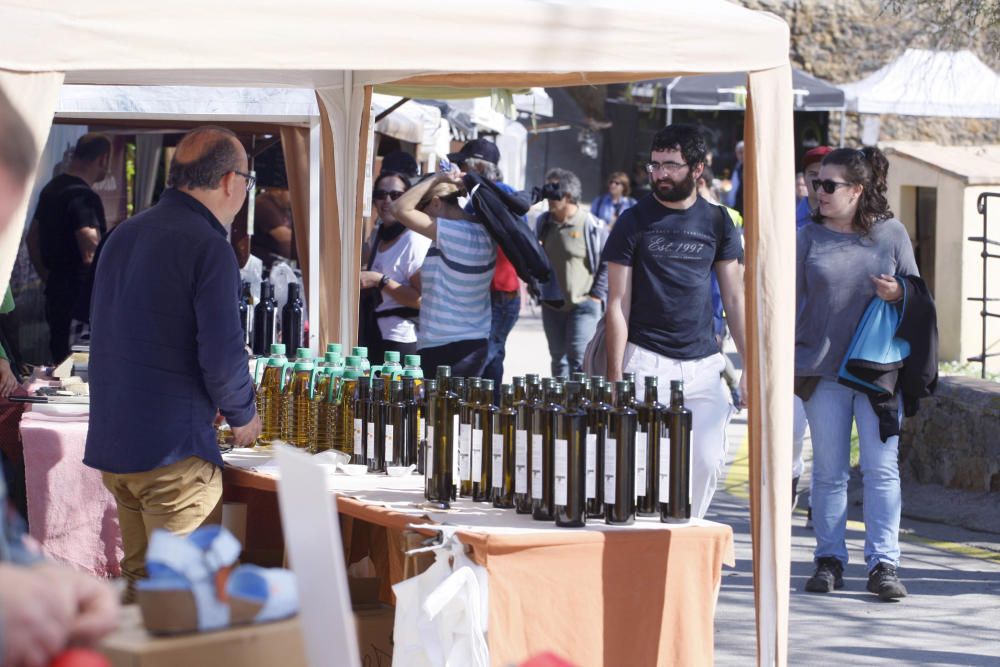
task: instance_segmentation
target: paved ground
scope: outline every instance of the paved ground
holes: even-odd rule
[[[805,510],[797,510],[793,520],[792,551],[792,579],[790,583],[790,665],[1000,665],[1000,534],[968,530],[904,517],[901,530],[903,557],[900,572],[911,596],[897,603],[883,603],[865,591],[866,573],[862,559],[863,537],[860,506],[852,503],[848,537],[852,562],[845,571],[846,589],[827,596],[805,593],[802,586],[812,571],[813,534],[805,525]],[[755,633],[746,458],[745,412],[730,425],[730,458],[725,480],[715,498],[708,518],[733,526],[736,542],[737,568],[725,569],[716,620],[716,662],[720,665],[750,665],[754,662]],[[532,372],[547,374],[549,360],[540,318],[526,309],[508,343],[507,377]],[[805,495],[799,498],[804,508],[808,500]],[[951,496],[949,502],[961,502]]]

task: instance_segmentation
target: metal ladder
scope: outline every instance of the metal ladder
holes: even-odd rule
[[[990,259],[1000,259],[1000,253],[990,251],[994,248],[1000,248],[1000,240],[988,238],[988,200],[993,199],[1000,199],[1000,193],[981,193],[977,200],[977,209],[983,220],[983,229],[982,236],[968,237],[969,241],[982,244],[982,250],[980,254],[982,261],[982,297],[968,297],[969,301],[979,302],[983,305],[980,313],[982,320],[982,345],[980,354],[966,359],[970,362],[977,362],[981,364],[981,378],[986,379],[986,366],[988,357],[1000,356],[1000,352],[987,353],[987,324],[990,318],[1000,318],[1000,313],[989,311],[989,302],[1000,302],[1000,297],[990,297],[988,289],[988,268]]]

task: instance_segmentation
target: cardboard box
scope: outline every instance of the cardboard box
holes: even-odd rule
[[[355,619],[361,662],[365,667],[390,667],[392,662],[394,619],[394,607],[380,602],[379,593],[381,582],[377,577],[348,578],[350,595]]]
[[[171,637],[153,637],[143,628],[139,606],[131,605],[124,608],[119,629],[105,639],[99,650],[108,658],[113,667],[214,667],[229,665],[244,667],[307,667],[304,644],[297,618],[269,623],[250,625],[229,629]]]

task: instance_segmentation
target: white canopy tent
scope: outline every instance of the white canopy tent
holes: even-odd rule
[[[614,2],[610,0],[585,0],[572,3],[536,0],[436,2],[416,6],[400,0],[364,4],[339,0],[294,0],[278,4],[259,0],[213,3],[184,0],[139,6],[124,0],[96,0],[83,4],[57,0],[13,0],[6,3],[0,31],[0,86],[30,121],[39,146],[44,144],[62,84],[179,85],[315,88],[322,122],[309,136],[310,155],[320,154],[320,174],[310,174],[310,201],[318,202],[319,264],[320,335],[325,339],[351,342],[356,332],[361,219],[371,154],[371,97],[374,85],[393,84],[385,92],[414,97],[443,98],[447,90],[508,89],[625,82],[685,74],[746,70],[748,94],[746,121],[747,369],[750,379],[751,490],[759,664],[786,663],[790,528],[789,511],[793,310],[794,234],[785,221],[793,218],[792,94],[788,26],[779,18],[720,0]],[[20,236],[20,228],[0,229],[0,274],[9,275]],[[456,52],[456,39],[474,24],[476,48]]]
[[[900,57],[860,81],[839,86],[846,92],[848,110],[864,114],[882,114],[982,118],[1000,118],[1000,76],[969,51],[947,52],[911,48],[906,50]]]

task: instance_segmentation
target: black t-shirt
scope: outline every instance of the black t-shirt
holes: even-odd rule
[[[723,207],[711,204],[699,197],[691,207],[685,210],[669,209],[659,203],[653,195],[648,195],[622,214],[611,232],[601,260],[632,267],[632,298],[630,310],[628,340],[639,346],[665,356],[677,359],[701,359],[719,351],[713,333],[711,273],[715,261],[742,260],[743,250],[739,232]]]
[[[62,174],[52,179],[41,191],[34,220],[39,224],[39,235],[42,260],[50,273],[49,282],[65,287],[78,286],[85,279],[87,271],[82,259],[76,237],[76,230],[87,228],[97,229],[103,238],[106,228],[103,205],[98,194],[92,190],[84,180],[72,175]]]

